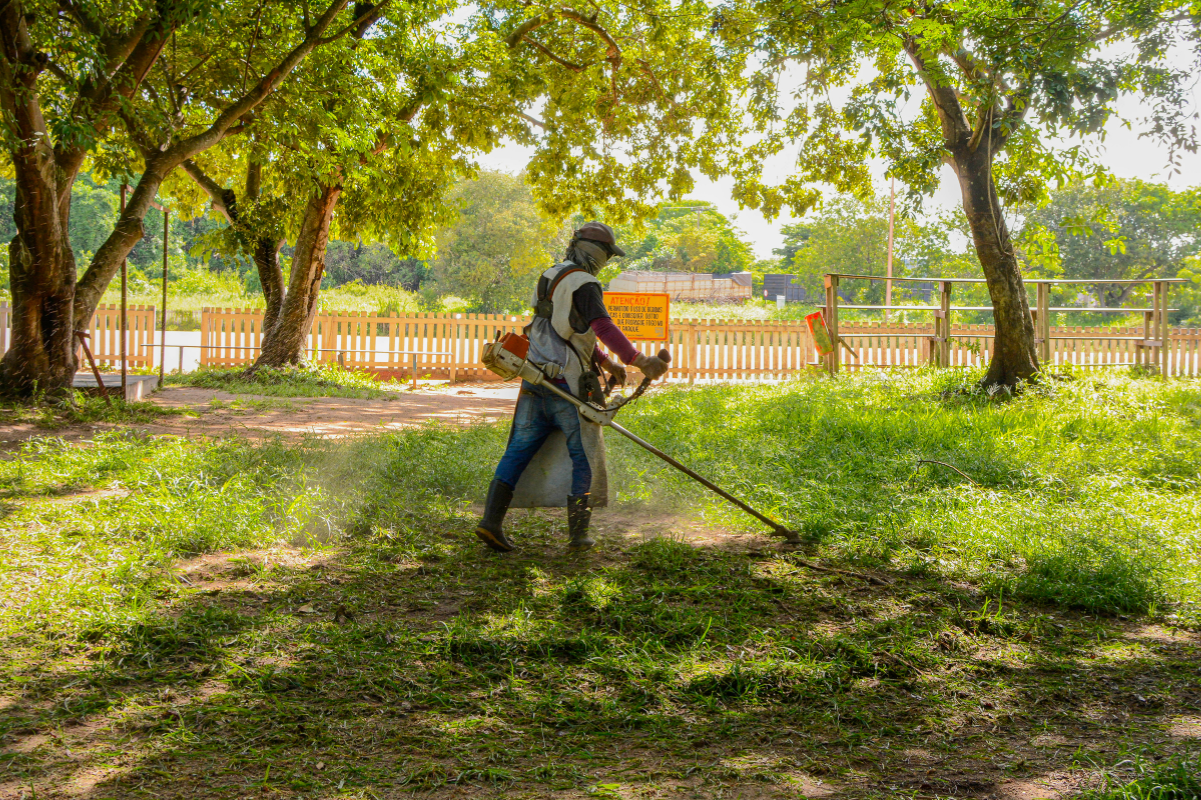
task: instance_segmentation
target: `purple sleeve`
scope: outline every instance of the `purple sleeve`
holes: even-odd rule
[[[599,340],[625,364],[631,364],[638,355],[638,351],[634,346],[613,322],[609,317],[599,317],[591,321],[591,328],[596,334]]]

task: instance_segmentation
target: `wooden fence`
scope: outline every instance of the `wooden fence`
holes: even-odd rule
[[[381,315],[366,312],[321,314],[316,318],[308,346],[313,359],[367,369],[398,377],[411,375],[410,351],[418,351],[417,375],[452,380],[491,380],[496,378],[480,364],[480,349],[499,332],[519,331],[531,320],[528,316],[473,314],[434,314]],[[638,343],[648,353],[666,347],[673,357],[668,377],[675,380],[774,380],[822,366],[805,323],[797,321],[679,320],[672,322],[666,341]],[[839,331],[855,356],[844,353],[843,369],[914,367],[930,363],[936,352],[930,323],[844,323]],[[1058,327],[1049,329],[1052,336],[1049,363],[1104,367],[1138,363],[1140,331],[1134,328],[1092,327]],[[262,311],[257,309],[209,309],[202,311],[201,365],[231,366],[249,363],[257,356],[262,337]],[[963,325],[950,327],[946,364],[953,366],[976,366],[987,363],[992,347],[992,325]],[[1167,374],[1187,376],[1201,375],[1201,329],[1176,329],[1171,331]]]
[[[411,351],[418,351],[417,375],[450,380],[491,380],[496,378],[480,364],[480,349],[500,331],[520,331],[530,320],[527,316],[474,314],[433,314],[385,315],[349,312],[318,315],[309,342],[312,358],[400,377],[411,375]],[[715,320],[673,320],[667,341],[638,343],[648,353],[666,347],[672,355],[670,380],[777,380],[821,366],[807,328],[802,322]],[[842,323],[839,333],[852,352],[843,351],[842,369],[917,367],[937,359],[930,323]],[[1145,362],[1144,331],[1137,327],[1049,327],[1047,364],[1113,368]],[[261,309],[207,309],[201,313],[201,365],[234,366],[253,362],[261,342]],[[946,347],[949,366],[979,366],[988,362],[992,347],[992,325],[952,325]],[[1163,365],[1167,375],[1194,377],[1201,375],[1201,328],[1169,329]],[[154,367],[157,349],[147,346],[155,340],[156,318],[154,306],[134,306],[129,308],[129,365],[134,368]],[[114,305],[101,305],[93,318],[91,346],[98,363],[112,369],[119,364],[119,309]],[[0,354],[9,346],[11,309],[0,302]]]
[[[843,323],[838,330],[852,352],[843,351],[841,368],[854,370],[866,367],[913,367],[937,361],[937,341],[929,323]],[[1079,367],[1115,367],[1141,365],[1154,366],[1144,346],[1145,336],[1142,327],[1082,326],[1049,326],[1046,350],[1040,357],[1045,366],[1073,365]],[[982,366],[990,360],[993,347],[993,325],[952,325],[946,344],[946,365],[951,366]],[[1177,328],[1168,330],[1165,371],[1167,375],[1194,377],[1201,375],[1201,328]]]
[[[98,365],[102,368],[118,368],[120,363],[120,310],[117,304],[102,304],[97,307],[89,331],[91,335],[89,347]],[[155,348],[148,346],[154,342],[157,323],[155,307],[135,305],[127,308],[128,333],[127,338],[128,364],[130,368],[150,368],[154,366]],[[6,352],[11,341],[11,308],[6,304],[0,303],[0,354]]]

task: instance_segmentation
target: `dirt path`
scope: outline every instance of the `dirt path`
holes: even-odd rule
[[[511,415],[518,391],[516,384],[462,384],[454,386],[407,391],[387,399],[307,398],[285,398],[229,393],[216,390],[172,386],[154,393],[148,402],[165,408],[186,410],[188,414],[165,415],[143,423],[97,423],[48,428],[33,422],[0,423],[0,450],[10,449],[31,438],[49,435],[72,440],[92,438],[97,432],[121,428],[138,430],[154,435],[218,438],[235,434],[258,439],[278,435],[292,437],[313,436],[333,438],[382,432],[434,422],[464,424],[486,420],[492,421]]]

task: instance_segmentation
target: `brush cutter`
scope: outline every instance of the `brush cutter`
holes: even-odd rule
[[[579,399],[553,383],[538,366],[527,359],[529,340],[524,336],[513,333],[505,333],[484,347],[481,360],[488,369],[506,380],[520,377],[531,384],[544,386],[555,394],[573,404],[586,420],[612,429],[770,527],[773,533],[790,542],[801,541],[798,534],[756,510],[614,421],[615,412],[628,402],[640,396],[650,383],[650,379],[645,377],[631,397],[604,408]],[[670,354],[664,348],[657,356],[666,363],[670,362]]]

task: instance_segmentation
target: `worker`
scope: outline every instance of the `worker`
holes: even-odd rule
[[[604,305],[602,287],[596,275],[611,258],[625,256],[610,226],[593,220],[574,232],[563,261],[546,270],[539,278],[533,298],[534,319],[524,331],[529,341],[528,356],[559,388],[603,406],[602,369],[624,385],[627,371],[597,347],[598,340],[625,365],[632,365],[653,381],[669,369],[662,359],[640,353],[612,321]],[[508,552],[515,548],[503,532],[502,524],[521,476],[555,429],[563,432],[571,465],[571,483],[567,500],[568,548],[579,550],[594,545],[589,535],[592,486],[605,467],[601,425],[582,419],[576,407],[544,387],[523,380],[508,443],[488,490],[483,516],[476,528],[477,537],[494,550]]]

